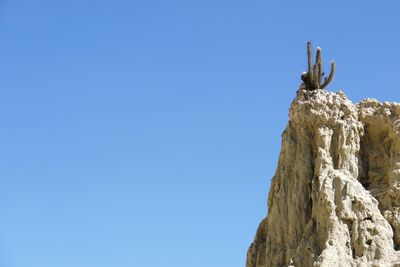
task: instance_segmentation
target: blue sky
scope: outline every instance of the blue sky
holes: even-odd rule
[[[305,43],[309,40],[322,47],[324,62],[337,61],[337,74],[329,89],[335,91],[342,89],[355,102],[367,97],[400,102],[398,85],[400,36],[399,3],[394,1],[256,1],[90,1],[35,1],[0,1],[0,267],[106,267],[123,266],[222,267],[244,266],[246,251],[252,240],[259,222],[265,216],[268,187],[275,170],[280,146],[280,136],[287,122],[287,111],[300,82],[300,74],[306,67]]]

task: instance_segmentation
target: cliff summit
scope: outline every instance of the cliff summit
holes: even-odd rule
[[[272,179],[268,200],[268,215],[259,225],[255,238],[248,251],[246,267],[309,266],[400,266],[400,104],[367,99],[355,105],[341,92],[334,93],[319,89],[308,90],[303,83],[290,107],[288,124],[282,135],[281,151],[276,172]]]

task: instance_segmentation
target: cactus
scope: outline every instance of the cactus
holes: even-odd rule
[[[303,73],[301,77],[304,83],[306,90],[310,90],[323,89],[331,82],[333,78],[335,73],[336,65],[334,61],[331,62],[331,70],[329,76],[324,78],[323,84],[321,81],[324,75],[322,64],[321,52],[321,48],[317,47],[315,64],[312,63],[312,47],[311,42],[308,42],[307,45],[308,67],[308,72]]]

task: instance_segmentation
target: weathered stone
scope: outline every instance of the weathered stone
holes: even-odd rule
[[[382,103],[368,98],[355,106],[342,92],[334,93],[321,90],[308,91],[300,89],[290,108],[288,125],[282,136],[282,145],[276,172],[272,179],[268,200],[268,216],[261,222],[254,240],[248,251],[246,267],[305,266],[400,266],[400,236],[400,104],[386,102]]]

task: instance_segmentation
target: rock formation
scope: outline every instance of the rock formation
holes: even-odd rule
[[[307,266],[400,266],[400,196],[400,104],[367,99],[355,105],[341,92],[335,93],[322,90],[305,90],[304,86],[298,90],[297,95],[290,107],[288,125],[282,135],[282,142],[278,165],[272,181],[268,198],[268,216],[260,223],[255,238],[248,251],[246,267]]]

